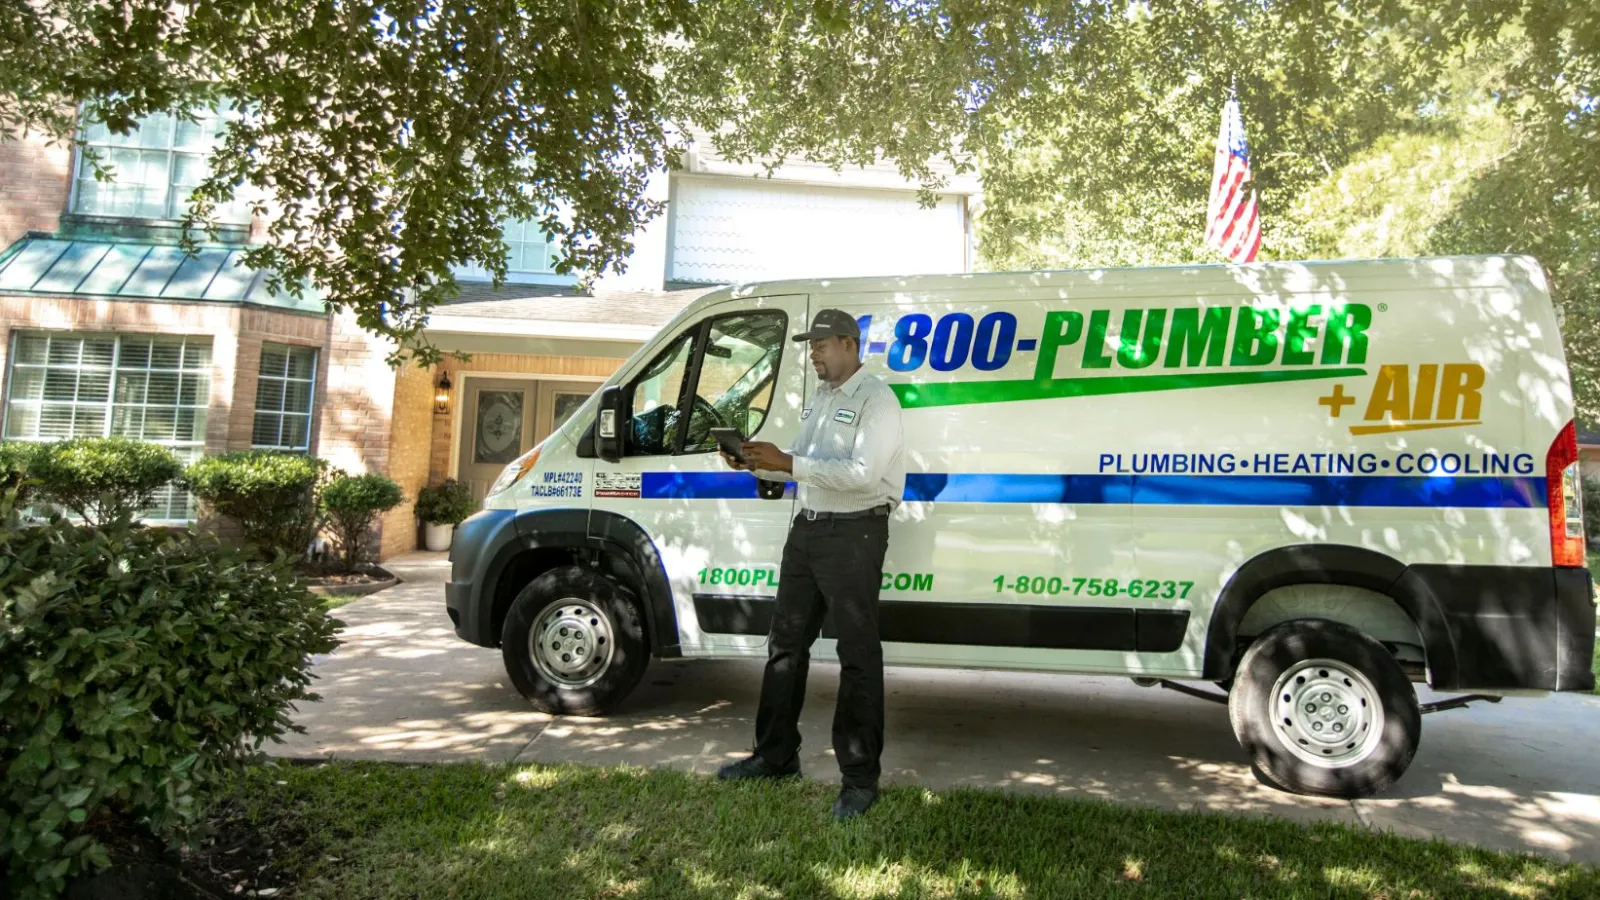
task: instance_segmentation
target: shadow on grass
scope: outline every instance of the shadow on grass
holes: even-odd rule
[[[400,766],[369,763],[271,767],[255,770],[229,802],[231,813],[258,824],[266,841],[281,833],[295,837],[278,851],[278,864],[299,883],[295,897],[648,898],[914,898],[1171,896],[1194,897],[1600,897],[1600,871],[1589,867],[1380,835],[1338,825],[1301,826],[1276,820],[1139,810],[1107,804],[972,790],[889,789],[865,818],[842,826],[828,819],[832,789],[814,782],[732,786],[677,771],[558,766]]]

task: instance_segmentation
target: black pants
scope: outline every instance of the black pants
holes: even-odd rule
[[[831,609],[842,671],[831,737],[845,786],[877,786],[884,729],[883,657],[878,628],[878,597],[888,538],[888,517],[880,515],[857,519],[812,521],[798,517],[788,535],[781,562],[777,606],[769,636],[769,659],[765,669],[756,724],[756,753],[775,766],[786,766],[796,758],[800,744],[798,721],[804,703],[811,647],[818,636],[826,613]]]

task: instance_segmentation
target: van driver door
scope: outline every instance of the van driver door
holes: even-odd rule
[[[804,386],[805,349],[788,338],[806,322],[806,295],[739,299],[708,308],[702,317],[669,337],[621,381],[629,420],[622,427],[625,454],[618,463],[596,460],[592,510],[625,516],[644,530],[660,553],[672,589],[683,655],[763,655],[776,595],[781,554],[795,510],[793,485],[761,484],[751,473],[729,469],[720,458],[711,428],[734,427],[748,438],[788,447],[799,432]]]

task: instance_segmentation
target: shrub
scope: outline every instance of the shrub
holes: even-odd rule
[[[35,482],[28,474],[32,467],[32,459],[40,445],[29,442],[10,441],[12,442],[0,442],[0,494],[13,489],[17,492],[14,498],[16,508],[20,509],[28,504]]]
[[[422,488],[418,493],[415,509],[417,517],[426,523],[455,525],[472,515],[478,508],[467,485],[454,479],[447,479],[441,484]]]
[[[402,503],[403,495],[399,485],[385,476],[374,474],[352,476],[339,472],[332,478],[323,490],[321,502],[326,524],[332,533],[346,571],[351,571],[367,558],[365,545],[377,517]]]
[[[266,553],[278,552],[297,560],[304,555],[317,529],[317,488],[327,469],[326,462],[303,454],[259,450],[231,452],[198,460],[187,469],[184,477],[191,491],[213,511],[238,523],[247,542]]]
[[[36,527],[0,529],[0,821],[0,873],[18,898],[55,897],[72,877],[109,863],[97,836],[136,825],[168,840],[179,837],[202,816],[212,791],[287,729],[290,703],[309,699],[309,656],[333,650],[338,625],[281,563],[259,563],[207,540],[118,521],[92,529],[59,518]],[[10,501],[0,495],[0,513],[11,514]]]
[[[30,468],[39,496],[74,513],[93,526],[132,521],[140,511],[150,506],[156,492],[181,477],[183,466],[172,451],[162,446],[132,439],[114,438],[81,438],[38,446],[31,456]]]

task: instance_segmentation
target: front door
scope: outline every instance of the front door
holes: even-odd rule
[[[463,410],[465,414],[460,444],[459,479],[470,487],[474,500],[481,503],[491,485],[504,467],[532,448],[535,442],[537,383],[531,380],[475,378],[469,377],[466,382]]]
[[[630,402],[623,459],[616,463],[596,461],[593,509],[617,513],[640,525],[660,551],[673,591],[684,655],[763,654],[766,627],[753,620],[770,621],[782,551],[794,512],[793,490],[762,491],[754,475],[725,467],[710,429],[733,426],[748,438],[790,447],[800,428],[806,349],[788,339],[806,323],[806,296],[747,298],[711,307],[700,321],[685,326],[622,383]]]
[[[538,396],[535,411],[535,443],[541,443],[553,432],[562,427],[570,417],[596,390],[599,383],[554,381],[539,381],[538,386]]]

